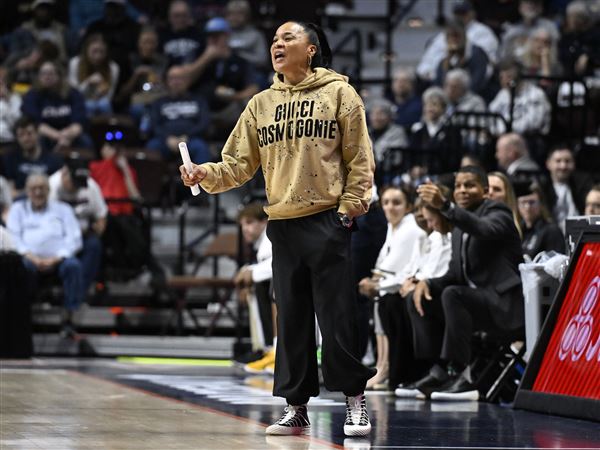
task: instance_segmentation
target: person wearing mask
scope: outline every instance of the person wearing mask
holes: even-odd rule
[[[210,121],[210,113],[207,103],[202,96],[187,92],[187,76],[184,69],[180,66],[173,66],[167,71],[166,76],[167,95],[157,100],[151,105],[150,114],[150,130],[153,135],[146,146],[149,151],[159,151],[165,161],[169,161],[179,157],[178,143],[186,140],[190,154],[194,161],[201,163],[211,160],[210,151],[204,137]]]
[[[395,123],[409,130],[414,123],[419,121],[422,115],[422,100],[416,88],[416,76],[414,70],[408,67],[399,67],[395,69],[392,80],[391,91],[387,97],[394,105],[396,109],[395,119]]]
[[[44,174],[33,174],[28,177],[26,183],[27,198],[14,203],[8,214],[7,227],[15,244],[17,252],[21,254],[30,278],[29,286],[34,288],[39,277],[48,274],[57,274],[61,280],[64,288],[64,304],[65,310],[62,323],[62,333],[69,338],[75,335],[73,324],[73,314],[84,301],[85,293],[81,263],[75,256],[82,246],[80,227],[72,208],[65,203],[49,200],[49,188],[48,177]]]
[[[101,34],[92,34],[87,37],[83,44],[80,55],[74,57],[70,60],[68,74],[69,82],[72,87],[78,90],[84,95],[86,108],[88,117],[112,113],[112,101],[119,79],[119,66],[113,61],[109,59],[107,45]]]
[[[17,142],[10,152],[5,155],[3,159],[3,163],[5,175],[11,185],[13,198],[20,197],[24,192],[25,184],[27,177],[33,174],[44,174],[51,175],[62,167],[63,163],[63,158],[58,155],[42,149],[39,138],[38,128],[34,121],[24,115],[16,121],[14,131]]]
[[[521,227],[521,218],[512,182],[503,172],[495,171],[488,173],[488,186],[489,184],[488,198],[491,200],[503,203],[511,209],[513,217],[513,220],[521,238],[523,234]]]
[[[536,183],[518,183],[516,189],[517,200],[520,215],[522,218],[522,226],[523,234],[522,245],[523,253],[528,260],[533,260],[537,254],[543,251],[554,251],[565,254],[565,242],[563,234],[557,225],[553,222],[550,214],[544,202],[543,195],[541,189]]]
[[[93,283],[101,266],[102,246],[101,238],[106,228],[108,209],[99,186],[91,177],[86,160],[70,159],[66,163],[63,168],[49,177],[50,195],[50,200],[63,202],[72,206],[80,225],[82,237],[82,249],[76,256],[81,261],[84,287],[87,291]]]
[[[168,60],[168,66],[188,64],[192,62],[203,51],[205,44],[205,39],[203,35],[196,25],[190,9],[190,6],[186,0],[175,0],[170,3],[168,11],[168,23],[166,28],[160,32],[160,47],[162,50],[162,54],[166,56]]]
[[[571,145],[559,142],[553,145],[547,154],[546,166],[550,176],[541,180],[543,193],[548,202],[548,206],[556,223],[563,228],[566,217],[576,216],[582,213],[585,207],[585,197],[594,182],[587,173],[576,170],[575,159]]]
[[[380,304],[387,302],[387,295],[397,292],[398,277],[410,260],[412,248],[426,238],[426,233],[417,223],[412,213],[413,202],[408,190],[395,186],[390,186],[381,191],[381,204],[388,223],[386,239],[382,247],[370,277],[362,279],[359,284],[359,292],[366,297],[377,300],[374,309],[374,323],[376,342],[377,360],[376,364],[377,374],[367,382],[367,388],[381,388],[387,385],[389,373],[389,341],[382,323],[382,315],[380,311]]]
[[[288,405],[282,417],[266,429],[266,434],[287,435],[309,433],[310,425],[306,405],[310,397],[319,393],[315,335],[315,312],[322,336],[322,368],[325,385],[329,391],[342,391],[346,397],[346,418],[343,432],[350,436],[367,435],[371,429],[364,393],[366,383],[376,372],[362,365],[358,351],[357,312],[350,255],[351,230],[355,218],[367,212],[374,178],[374,162],[362,100],[344,77],[328,69],[331,53],[326,36],[317,25],[291,21],[278,27],[271,45],[271,60],[275,74],[272,86],[250,100],[224,147],[221,162],[192,165],[190,173],[180,165],[181,179],[187,187],[199,184],[208,192],[217,193],[237,187],[251,179],[260,166],[265,178],[268,205],[265,209],[269,217],[267,232],[273,251],[273,280],[278,312],[278,339],[273,395],[285,397]]]
[[[70,87],[66,81],[62,68],[55,62],[48,61],[42,64],[39,69],[37,83],[23,98],[22,110],[23,114],[33,119],[38,125],[38,131],[42,138],[41,143],[43,148],[50,151],[68,147],[93,148],[93,143],[90,137],[85,133],[84,128],[86,121],[86,110],[84,98],[80,92]]]
[[[522,262],[521,242],[510,211],[506,205],[487,199],[488,190],[487,175],[480,168],[468,166],[459,169],[455,178],[453,202],[443,196],[440,189],[432,183],[419,185],[418,192],[424,203],[439,211],[453,224],[452,239],[452,256],[448,270],[444,276],[419,281],[412,295],[408,297],[410,317],[414,332],[415,355],[431,362],[432,366],[428,374],[401,392],[435,400],[476,400],[480,397],[468,366],[471,361],[471,338],[474,331],[481,330],[511,337],[522,331],[524,324],[523,296],[518,264]]]

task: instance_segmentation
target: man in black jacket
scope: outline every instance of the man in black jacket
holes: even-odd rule
[[[452,236],[452,257],[448,271],[443,277],[419,282],[408,305],[414,334],[415,356],[432,361],[433,366],[429,374],[406,389],[397,389],[398,396],[414,395],[421,398],[474,400],[478,399],[478,392],[472,382],[468,365],[471,361],[471,338],[474,331],[481,330],[501,335],[512,335],[524,328],[523,298],[518,266],[522,259],[520,239],[509,209],[503,204],[487,199],[487,177],[482,169],[469,165],[458,171],[455,182],[454,203],[444,198],[438,187],[431,183],[419,186],[418,192],[423,201],[437,209],[454,225]]]

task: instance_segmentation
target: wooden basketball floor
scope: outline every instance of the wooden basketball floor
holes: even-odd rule
[[[475,402],[451,403],[399,400],[389,395],[369,394],[368,401],[374,429],[368,439],[344,438],[342,430],[345,409],[341,395],[323,392],[319,398],[310,400],[309,414],[312,424],[312,435],[299,437],[269,437],[264,434],[265,426],[281,416],[284,401],[271,396],[272,379],[264,376],[244,376],[237,368],[214,364],[193,366],[146,364],[105,359],[35,359],[28,361],[0,361],[1,419],[0,449],[11,449],[95,449],[127,450],[134,449],[221,449],[226,450],[283,449],[295,450],[324,449],[445,449],[600,448],[600,424],[515,410],[508,407]]]

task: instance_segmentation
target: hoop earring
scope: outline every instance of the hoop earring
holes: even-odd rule
[[[312,60],[312,55],[310,54],[308,54],[308,68],[311,68]]]

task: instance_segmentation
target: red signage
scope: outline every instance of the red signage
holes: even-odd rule
[[[600,399],[600,242],[591,243],[584,244],[571,278],[558,318],[547,347],[537,376],[531,391],[595,399]]]

